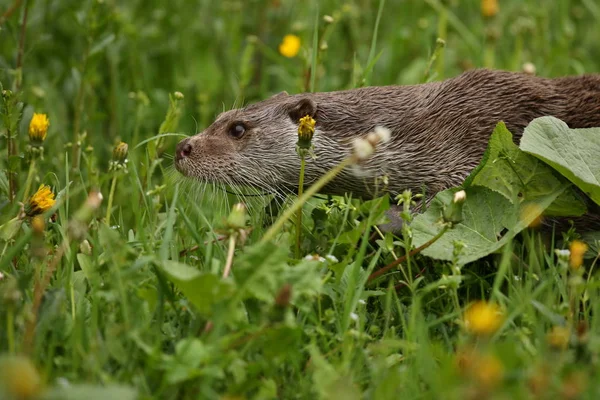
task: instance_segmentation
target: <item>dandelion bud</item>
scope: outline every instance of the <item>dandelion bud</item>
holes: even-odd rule
[[[311,116],[307,115],[304,117],[300,118],[298,128],[298,139],[297,146],[301,149],[309,149],[311,145],[312,138],[314,134],[316,122]]]
[[[86,239],[84,239],[80,244],[79,249],[82,254],[88,255],[88,256],[92,254],[92,248],[88,240]]]
[[[289,35],[285,35],[279,47],[279,53],[288,58],[292,58],[296,56],[300,49],[301,41],[298,36],[291,34],[287,34]]]
[[[32,145],[36,146],[40,146],[46,138],[49,125],[49,120],[46,114],[34,113],[29,126],[29,137]]]
[[[227,224],[229,228],[237,229],[241,229],[245,227],[246,223],[246,206],[242,203],[236,203],[233,207],[232,211],[227,218]]]
[[[484,17],[489,18],[493,17],[499,12],[499,8],[498,1],[496,0],[482,0],[481,3],[481,12]]]
[[[483,301],[479,301],[469,306],[464,315],[464,322],[466,330],[470,333],[481,336],[491,335],[497,331],[502,324],[504,319],[503,314],[499,306],[495,304]]]
[[[456,224],[462,221],[462,216],[463,206],[466,199],[466,193],[463,189],[454,194],[452,202],[449,204],[444,206],[443,214],[443,218],[444,222],[452,224]]]
[[[127,158],[128,152],[128,146],[125,142],[121,142],[114,148],[113,153],[113,160],[120,163],[124,163]]]
[[[570,260],[569,264],[572,269],[575,270],[579,269],[583,263],[584,256],[588,249],[588,245],[585,243],[574,239],[570,246]]]
[[[49,186],[42,184],[37,191],[30,197],[25,206],[25,215],[32,217],[41,214],[45,212],[54,206],[55,202],[55,195],[51,190]]]
[[[334,22],[334,18],[333,17],[329,15],[325,15],[323,18],[324,22],[330,24],[332,24]]]

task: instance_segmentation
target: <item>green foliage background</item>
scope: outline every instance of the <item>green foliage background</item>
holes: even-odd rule
[[[27,130],[33,111],[48,113],[51,125],[33,185],[48,183],[60,194],[55,218],[48,224],[42,244],[33,242],[30,226],[24,223],[15,239],[2,244],[0,292],[0,353],[27,353],[48,389],[35,395],[50,398],[138,398],[143,399],[268,398],[476,398],[550,396],[597,398],[600,340],[597,279],[594,274],[568,273],[567,263],[554,256],[553,248],[567,244],[543,243],[537,232],[525,231],[520,240],[505,246],[501,253],[463,268],[456,261],[436,262],[424,257],[410,258],[403,269],[374,284],[365,282],[370,271],[391,261],[412,243],[409,235],[369,242],[364,232],[379,219],[388,199],[362,203],[340,198],[327,202],[318,199],[306,206],[303,253],[335,256],[318,262],[291,256],[286,235],[275,244],[257,244],[264,231],[264,207],[270,200],[249,198],[251,234],[244,249],[236,251],[233,279],[221,280],[228,244],[214,239],[235,198],[216,190],[176,185],[170,156],[179,136],[141,143],[163,132],[192,134],[205,128],[221,110],[262,99],[278,91],[336,90],[366,85],[413,84],[455,76],[467,68],[490,67],[521,71],[525,62],[532,62],[541,76],[600,72],[600,7],[595,0],[532,1],[502,0],[496,17],[482,17],[480,1],[406,0],[293,1],[281,0],[217,1],[126,1],[22,0],[14,13],[0,18],[0,82],[25,104],[16,142],[18,158],[10,161],[19,185],[17,199],[21,201],[28,169]],[[492,338],[475,338],[464,330],[460,316],[471,301],[482,298],[500,303],[507,319]],[[85,235],[93,251],[81,249],[81,240],[67,240],[69,222],[94,187],[105,193],[105,203]],[[65,253],[45,292],[31,348],[25,346],[35,287],[61,243],[67,243]],[[129,172],[118,177],[111,222],[103,223],[112,175],[107,169],[113,148],[120,140],[129,143]],[[9,202],[7,178],[0,177],[0,225],[18,214],[19,204]],[[284,35],[291,33],[301,37],[302,46],[297,58],[287,59],[276,50]],[[570,328],[567,349],[555,349],[548,334],[554,325]],[[319,37],[316,75],[310,75],[315,27]],[[9,168],[4,135],[0,140],[0,168]],[[432,59],[437,37],[445,40],[445,49]],[[73,169],[73,145],[81,147],[80,163]],[[179,90],[185,98],[171,105],[169,94]],[[474,348],[474,355],[461,358],[461,351]],[[471,356],[482,368],[467,367]],[[33,251],[41,247],[49,253],[41,257]],[[1,3],[0,16],[13,5]],[[27,8],[25,36],[20,31]],[[564,238],[567,243],[577,235],[570,231]],[[323,20],[324,14],[334,17],[331,24]]]

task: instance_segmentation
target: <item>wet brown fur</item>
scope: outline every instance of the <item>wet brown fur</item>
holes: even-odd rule
[[[352,139],[365,135],[379,125],[392,130],[391,141],[379,148],[376,154],[357,171],[349,168],[323,189],[325,193],[336,194],[353,193],[355,197],[370,198],[376,194],[375,177],[388,175],[390,193],[397,194],[408,188],[418,193],[424,188],[429,195],[459,184],[481,160],[490,135],[498,121],[504,121],[518,142],[524,127],[536,117],[551,115],[561,119],[573,128],[600,127],[600,74],[552,79],[531,76],[526,74],[479,69],[466,72],[455,78],[421,85],[369,87],[343,91],[290,95],[283,93],[243,108],[224,112],[205,131],[190,138],[191,154],[176,162],[177,169],[184,174],[206,181],[256,187],[268,192],[293,191],[297,184],[300,162],[295,150],[298,119],[307,114],[313,115],[317,123],[313,141],[316,159],[308,161],[305,181],[308,186],[350,153]],[[249,128],[241,139],[232,138],[227,132],[231,124],[242,122]]]

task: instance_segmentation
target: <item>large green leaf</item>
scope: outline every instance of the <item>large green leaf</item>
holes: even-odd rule
[[[461,265],[481,258],[498,250],[535,220],[540,214],[545,209],[565,190],[566,186],[559,187],[552,192],[539,197],[534,201],[525,201],[519,204],[513,204],[501,194],[484,187],[475,186],[465,189],[467,196],[463,210],[463,221],[448,231],[432,245],[422,252],[425,256],[443,260],[453,260],[454,242],[460,241],[466,245],[457,259]],[[452,200],[453,194],[459,189],[451,189],[437,194],[426,212],[416,217],[412,224],[414,245],[419,247],[434,237],[442,228],[440,221],[444,204],[448,204]]]
[[[457,260],[462,264],[476,260],[498,250],[542,214],[558,216],[577,216],[586,212],[585,204],[573,189],[571,183],[558,175],[550,167],[534,157],[523,152],[513,143],[511,134],[503,123],[499,123],[491,136],[488,147],[481,163],[466,180],[464,185],[467,197],[463,210],[463,221],[447,232],[438,240],[422,253],[436,259],[453,260],[454,242],[461,241],[465,246]],[[420,246],[432,239],[442,228],[440,221],[444,204],[451,203],[453,195],[458,189],[451,189],[437,194],[427,212],[416,217],[412,225],[415,246]]]
[[[565,122],[550,116],[535,119],[526,127],[519,147],[525,152],[531,154],[550,165],[585,192],[595,203],[600,204],[600,128],[576,129],[570,129]]]
[[[512,134],[508,130],[504,123],[500,122],[496,127],[490,139],[486,153],[481,164],[466,181],[466,186],[471,185],[483,186],[499,193],[514,204],[534,200],[552,193],[565,185],[565,181],[561,178],[548,166],[534,157],[523,152],[513,142]],[[577,195],[573,189],[566,189],[546,211],[544,215],[561,216],[582,216],[586,211],[585,203]]]
[[[234,287],[230,281],[224,280],[214,274],[200,272],[196,269],[181,263],[173,261],[165,260],[158,265],[165,274],[183,293],[199,312],[206,315],[211,313],[214,305],[229,298],[234,291]]]

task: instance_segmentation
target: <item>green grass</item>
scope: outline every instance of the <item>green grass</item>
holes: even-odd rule
[[[414,255],[382,279],[367,283],[369,273],[392,262],[410,247],[410,233],[370,237],[388,198],[363,203],[345,198],[315,198],[304,206],[301,257],[294,257],[295,237],[293,218],[272,241],[262,240],[274,217],[267,213],[270,197],[236,197],[217,187],[203,187],[177,180],[171,156],[180,137],[202,131],[222,110],[262,99],[283,90],[290,92],[337,90],[365,85],[412,84],[452,77],[473,66],[519,70],[529,61],[543,77],[600,71],[600,7],[592,0],[533,1],[503,0],[495,18],[482,18],[479,1],[385,1],[363,0],[307,2],[280,0],[226,1],[122,1],[23,0],[9,16],[10,3],[0,5],[0,82],[24,107],[20,120],[17,100],[0,124],[0,225],[18,216],[30,166],[27,133],[33,111],[49,114],[50,128],[32,176],[32,191],[45,182],[58,194],[56,206],[48,214],[44,234],[33,232],[28,217],[15,233],[0,239],[0,377],[0,394],[15,382],[34,387],[22,359],[32,361],[45,389],[29,398],[132,398],[131,387],[139,399],[270,398],[597,398],[600,392],[598,362],[600,355],[600,294],[594,258],[574,272],[553,251],[578,235],[572,232],[549,239],[530,229],[497,254],[464,266]],[[462,321],[466,306],[479,299],[493,300],[505,314],[499,329],[485,338],[469,333]],[[289,60],[276,51],[282,37],[291,32],[302,38],[301,52]],[[121,140],[129,144],[127,171],[109,171],[112,150]],[[250,214],[245,231],[225,222],[234,203],[245,201]],[[232,276],[222,280],[230,243],[220,235],[236,236]],[[105,196],[98,210],[86,209],[86,197],[96,189]],[[557,326],[568,328],[568,346],[556,348],[561,336],[548,334]],[[17,188],[14,201],[9,196],[9,169]],[[112,182],[116,181],[109,222],[106,218]],[[9,158],[7,132],[13,135],[16,149]],[[305,260],[306,255],[333,256],[322,260]],[[445,40],[445,47],[436,53],[436,38]]]

